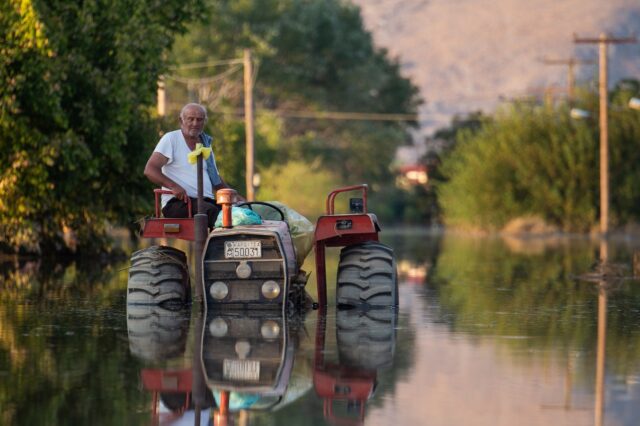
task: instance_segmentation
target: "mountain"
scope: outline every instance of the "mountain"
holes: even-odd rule
[[[392,57],[398,58],[405,76],[410,77],[420,88],[426,103],[420,110],[421,127],[419,140],[448,123],[454,114],[462,114],[476,110],[491,111],[504,100],[542,91],[551,86],[566,89],[568,77],[568,65],[546,65],[542,59],[567,60],[571,57],[594,60],[594,64],[576,66],[576,78],[579,85],[597,81],[598,67],[598,45],[574,44],[574,36],[596,38],[603,32],[615,37],[629,37],[640,30],[640,0],[350,0],[360,7],[366,28],[372,33],[377,46],[386,48]],[[609,85],[625,77],[640,78],[640,44],[611,44],[609,48]]]

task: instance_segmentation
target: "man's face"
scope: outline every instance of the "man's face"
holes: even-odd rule
[[[205,121],[205,115],[203,111],[199,108],[195,107],[190,107],[185,110],[181,119],[181,130],[185,136],[194,137],[198,137],[203,130]]]

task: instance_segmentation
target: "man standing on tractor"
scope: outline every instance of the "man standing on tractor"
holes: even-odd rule
[[[210,149],[212,138],[203,131],[207,116],[206,108],[199,104],[189,103],[183,107],[180,113],[180,129],[166,133],[160,140],[149,158],[144,170],[145,176],[154,183],[160,185],[165,189],[172,191],[172,194],[162,194],[162,212],[165,217],[188,217],[187,196],[191,199],[193,213],[197,212],[197,171],[196,164],[191,164],[188,158],[190,153],[197,149],[197,144]],[[213,152],[203,162],[204,170],[209,177],[203,180],[204,210],[208,217],[208,227],[213,227],[220,209],[215,203],[214,194],[217,190],[229,187],[219,175]]]

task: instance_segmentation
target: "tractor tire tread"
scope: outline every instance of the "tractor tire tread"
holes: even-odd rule
[[[164,246],[153,246],[148,248],[137,251],[132,254],[127,291],[127,304],[138,305],[155,305],[182,306],[188,304],[190,300],[190,288],[188,268],[185,254],[179,250]]]
[[[357,306],[380,307],[397,306],[398,302],[397,276],[396,265],[392,249],[377,242],[367,242],[346,247],[342,249],[338,267],[336,297],[337,306]]]

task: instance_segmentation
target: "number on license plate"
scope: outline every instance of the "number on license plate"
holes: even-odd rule
[[[260,377],[260,362],[252,360],[234,360],[224,359],[223,364],[223,378],[231,380],[258,381]]]
[[[249,241],[225,241],[224,250],[224,254],[225,258],[229,259],[240,258],[261,258],[261,241],[257,240],[251,240]]]

